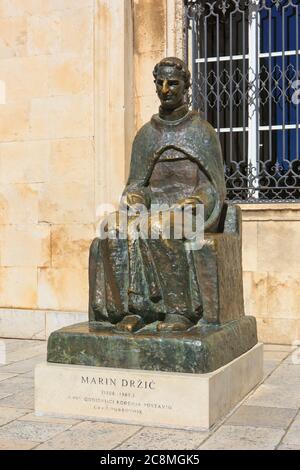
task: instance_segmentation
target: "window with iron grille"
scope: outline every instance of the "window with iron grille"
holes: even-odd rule
[[[213,124],[219,135],[223,151],[228,199],[238,202],[300,202],[300,173],[299,118],[300,96],[299,53],[300,0],[184,0],[185,16],[184,34],[185,40],[185,58],[192,70],[192,107],[203,114],[203,117]]]

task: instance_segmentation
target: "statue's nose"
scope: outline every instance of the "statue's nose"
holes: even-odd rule
[[[167,94],[169,91],[169,87],[168,80],[165,79],[163,82],[163,86],[162,91],[163,94]]]

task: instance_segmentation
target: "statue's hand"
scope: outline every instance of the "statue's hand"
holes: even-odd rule
[[[195,214],[197,205],[202,204],[204,203],[199,198],[195,196],[194,198],[193,196],[191,197],[185,198],[178,201],[177,202],[171,209],[183,210],[184,208],[188,206],[191,207],[193,214]]]
[[[147,210],[150,206],[150,198],[146,191],[140,190],[135,191],[129,192],[124,195],[122,199],[122,204],[128,208],[133,208],[136,210],[138,210],[140,206],[141,209],[146,208]]]

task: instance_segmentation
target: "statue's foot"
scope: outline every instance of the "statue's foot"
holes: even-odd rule
[[[89,324],[89,330],[92,331],[109,331],[113,329],[114,327],[114,325],[108,321],[90,321]]]
[[[170,331],[183,331],[187,330],[193,326],[193,323],[188,319],[182,315],[174,314],[167,314],[164,321],[159,323],[157,326],[157,331],[161,332]]]
[[[118,323],[115,325],[116,330],[127,332],[131,332],[132,333],[144,327],[145,325],[144,321],[143,320],[139,315],[127,315]]]
[[[92,303],[91,305],[91,309],[93,310],[95,321],[100,322],[109,322],[109,319],[108,314],[105,308],[102,307],[104,306],[98,303]]]

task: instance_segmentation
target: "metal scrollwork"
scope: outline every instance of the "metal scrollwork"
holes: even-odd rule
[[[198,111],[202,112],[204,118],[211,122],[219,134],[223,151],[228,194],[228,198],[236,202],[285,201],[300,201],[300,105],[297,101],[300,87],[300,0],[185,0],[186,21],[190,28],[189,35],[185,35],[186,45],[186,60],[192,63],[192,89],[191,104]]]

